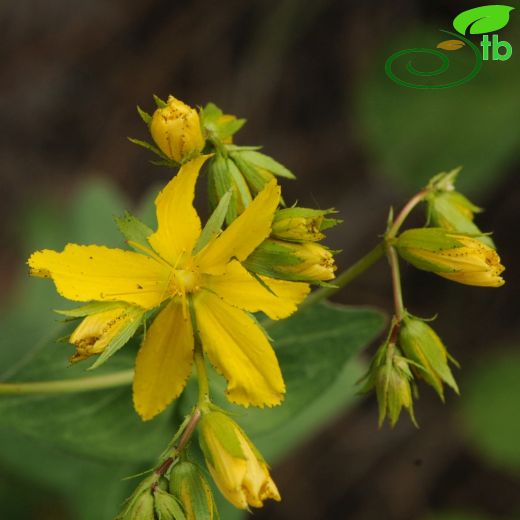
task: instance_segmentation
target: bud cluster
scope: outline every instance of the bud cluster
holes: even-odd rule
[[[221,203],[225,202],[225,223],[228,227],[249,205],[257,195],[275,178],[296,179],[292,172],[273,158],[259,151],[261,147],[233,145],[233,136],[245,123],[245,119],[238,119],[235,115],[226,114],[212,102],[198,112],[173,96],[169,96],[166,102],[155,96],[157,107],[152,116],[139,108],[139,114],[148,126],[155,145],[134,139],[133,142],[154,152],[162,159],[154,164],[177,166],[204,152],[212,155],[207,165],[208,193],[211,210],[215,210]],[[244,264],[252,273],[290,281],[299,281],[321,284],[334,278],[336,269],[332,250],[318,243],[326,237],[323,232],[342,221],[328,217],[334,210],[319,210],[308,208],[292,207],[278,210],[273,221],[271,234],[250,256]]]

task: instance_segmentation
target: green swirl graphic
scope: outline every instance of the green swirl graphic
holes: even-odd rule
[[[394,62],[402,56],[413,54],[429,54],[435,56],[440,60],[440,64],[436,69],[428,71],[420,71],[413,66],[412,61],[407,62],[406,69],[411,75],[421,77],[432,77],[440,75],[446,71],[449,67],[449,59],[446,54],[437,49],[419,48],[412,48],[399,51],[391,55],[385,62],[385,71],[388,77],[396,83],[402,86],[419,89],[442,89],[455,87],[463,84],[474,78],[479,72],[482,66],[483,61],[480,49],[468,39],[459,34],[444,30],[440,31],[464,41],[473,51],[475,58],[475,62],[473,68],[467,75],[460,79],[443,84],[433,85],[416,84],[402,79],[395,75],[392,69]]]

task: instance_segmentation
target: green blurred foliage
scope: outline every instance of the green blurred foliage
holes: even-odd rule
[[[465,428],[472,443],[490,464],[501,469],[518,474],[520,469],[520,357],[517,353],[497,354],[481,359],[477,367],[468,375],[463,387],[461,404]]]
[[[422,47],[433,48],[448,36],[435,27],[401,29],[396,41],[385,42],[379,58],[370,69],[372,76],[361,79],[357,85],[357,119],[368,158],[379,171],[405,190],[414,189],[426,184],[432,174],[462,165],[464,169],[458,184],[461,190],[470,194],[482,193],[498,184],[514,163],[520,141],[520,97],[518,93],[520,70],[513,59],[503,62],[484,61],[481,72],[463,87],[434,90],[407,88],[394,83],[384,74],[384,62],[392,53],[402,49]],[[451,67],[444,76],[431,79],[432,83],[439,84],[454,78],[464,76],[473,64],[472,52],[466,47],[454,52],[447,52]],[[410,56],[402,57],[404,64],[410,60],[421,70],[432,70],[440,65],[434,58],[417,56],[416,61]],[[505,32],[500,35],[515,47],[520,45],[519,33]]]

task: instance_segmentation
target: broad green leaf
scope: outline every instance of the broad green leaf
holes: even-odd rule
[[[0,427],[8,427],[26,435],[44,441],[53,446],[65,449],[71,453],[75,453],[99,459],[136,462],[149,460],[151,454],[160,453],[171,436],[172,430],[168,413],[164,413],[154,421],[143,423],[133,410],[130,387],[59,395],[40,395],[0,396]],[[68,354],[67,347],[52,342],[34,349],[24,357],[16,368],[10,372],[10,377],[2,382],[24,382],[68,379],[88,376],[82,363],[69,366],[67,360]],[[133,368],[136,346],[131,344],[108,364],[100,368],[95,375],[112,373]],[[141,449],[144,444],[147,450]]]
[[[476,368],[467,377],[461,388],[461,406],[467,433],[474,446],[493,464],[499,467],[516,472],[520,472],[520,411],[520,355],[511,353],[500,356],[497,352],[493,357],[489,356]]]
[[[223,195],[216,208],[208,220],[195,246],[193,254],[195,254],[204,248],[212,238],[213,238],[220,232],[226,216],[231,199],[232,191],[230,190]]]
[[[506,26],[509,21],[509,13],[515,8],[507,5],[487,5],[463,11],[453,20],[453,27],[460,33],[464,35],[467,33],[469,27],[469,34],[481,34],[495,32]]]
[[[136,217],[126,210],[123,216],[114,218],[118,228],[128,242],[129,241],[134,242],[147,248],[151,247],[150,246],[147,240],[148,238],[154,231]]]
[[[4,474],[8,472],[28,481],[19,483],[18,494],[17,515],[8,518],[33,518],[34,511],[41,509],[43,497],[47,506],[51,500],[53,512],[60,508],[70,513],[60,518],[74,520],[89,520],[112,519],[117,513],[121,504],[135,485],[135,481],[123,481],[122,479],[137,472],[136,467],[125,463],[105,463],[76,457],[64,451],[51,447],[39,441],[2,428],[0,432],[0,462]],[[4,499],[2,505],[2,514],[7,515]]]

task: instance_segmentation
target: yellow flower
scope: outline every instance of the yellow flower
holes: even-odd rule
[[[197,111],[181,101],[170,95],[167,101],[167,106],[156,110],[153,115],[150,124],[150,131],[153,139],[162,152],[171,159],[177,162],[181,163],[189,159],[202,151],[205,141],[202,133],[199,115]]]
[[[70,359],[71,363],[77,362],[104,351],[108,346],[124,328],[127,324],[131,324],[142,318],[143,312],[140,308],[133,305],[122,305],[122,306],[87,316],[83,320],[70,336],[69,342],[76,346],[76,352]]]
[[[280,501],[280,494],[269,473],[268,467],[264,460],[250,440],[239,426],[227,416],[220,412],[209,412],[202,417],[199,428],[200,442],[208,468],[217,486],[226,499],[239,509],[245,509],[249,506],[262,507],[264,500],[269,499]]]
[[[28,261],[32,275],[52,278],[59,293],[66,298],[77,301],[120,301],[148,310],[164,305],[147,332],[137,357],[133,387],[135,409],[145,421],[158,414],[181,393],[192,370],[194,343],[193,318],[206,355],[219,372],[228,380],[227,395],[230,401],[243,405],[272,406],[282,402],[285,386],[275,354],[265,334],[249,313],[261,311],[274,320],[290,316],[309,291],[309,285],[262,277],[262,284],[246,271],[242,263],[269,234],[274,213],[279,203],[281,189],[274,182],[269,184],[225,231],[212,237],[199,251],[196,247],[202,232],[200,219],[193,205],[194,192],[199,171],[208,156],[201,156],[184,165],[156,198],[158,229],[147,238],[149,246],[133,243],[142,253],[93,245],[85,246],[68,244],[62,252],[47,250],[35,252]]]
[[[500,258],[496,251],[479,240],[462,234],[449,232],[440,228],[423,228],[421,229],[411,229],[404,232],[399,236],[395,243],[400,255],[415,266],[421,269],[433,272],[447,279],[468,285],[492,287],[499,287],[505,283],[500,274],[506,269],[500,262]]]

